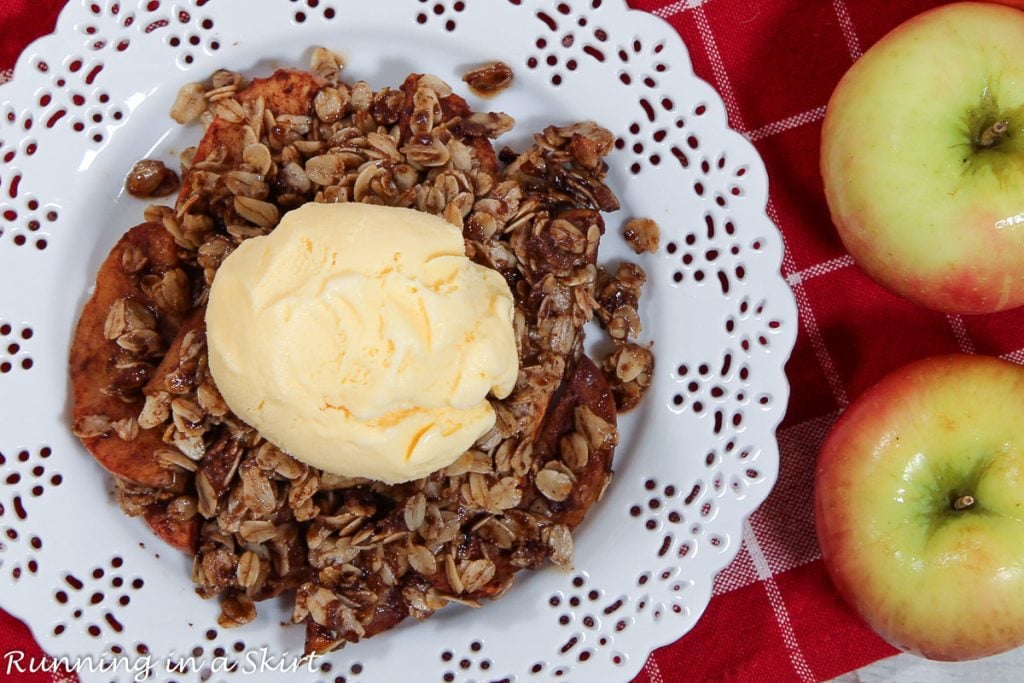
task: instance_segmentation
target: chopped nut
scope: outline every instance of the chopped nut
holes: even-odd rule
[[[626,223],[622,234],[636,254],[640,254],[645,252],[654,253],[659,249],[660,229],[656,222],[648,218],[635,218]]]
[[[494,96],[511,86],[514,76],[512,69],[503,62],[497,61],[475,68],[464,74],[463,79],[476,95],[487,97]]]
[[[183,125],[190,123],[200,116],[206,109],[207,105],[202,84],[196,83],[190,83],[181,88],[173,105],[170,114],[176,122]]]

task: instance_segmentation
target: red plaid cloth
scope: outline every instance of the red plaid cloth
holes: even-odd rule
[[[787,248],[782,271],[795,292],[801,316],[799,337],[788,371],[793,390],[787,418],[779,430],[782,459],[779,481],[772,495],[746,526],[741,553],[717,580],[714,599],[697,627],[681,640],[654,653],[637,680],[642,683],[682,681],[823,681],[894,653],[845,607],[833,590],[822,567],[813,527],[812,476],[817,449],[841,408],[887,372],[914,359],[954,351],[994,354],[1024,363],[1024,309],[997,315],[965,317],[927,312],[883,291],[858,270],[844,251],[829,218],[818,171],[820,127],[829,93],[853,60],[896,24],[936,4],[938,0],[814,0],[632,0],[633,5],[667,19],[686,40],[696,72],[720,91],[733,126],[754,142],[767,164],[771,188],[769,214],[782,230]],[[0,72],[11,67],[18,52],[33,38],[53,29],[58,0],[0,0]],[[0,655],[14,648],[39,652],[26,628],[0,611]]]

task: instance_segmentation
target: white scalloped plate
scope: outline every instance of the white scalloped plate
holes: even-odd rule
[[[715,574],[733,558],[740,544],[742,522],[769,493],[779,468],[774,430],[789,399],[784,367],[798,328],[794,300],[780,275],[781,237],[766,215],[766,170],[749,142],[728,129],[722,103],[709,86],[693,76],[685,47],[670,26],[617,0],[530,1],[526,0],[265,0],[249,2],[71,0],[53,34],[34,43],[19,60],[14,80],[0,91],[0,340],[0,580],[3,606],[25,620],[47,652],[58,655],[124,654],[135,668],[148,652],[157,679],[238,678],[222,672],[229,659],[248,672],[264,645],[270,654],[301,651],[302,627],[281,627],[289,614],[285,602],[260,605],[258,621],[235,631],[216,630],[217,603],[193,595],[189,560],[159,543],[140,521],[124,517],[110,497],[110,481],[68,431],[66,359],[71,332],[100,262],[121,233],[139,221],[145,204],[124,194],[121,182],[134,160],[148,156],[174,161],[176,152],[197,141],[199,130],[174,126],[167,114],[179,86],[224,67],[260,75],[279,65],[307,65],[311,46],[323,44],[345,55],[347,80],[367,79],[374,88],[399,83],[409,72],[433,72],[457,86],[467,66],[497,58],[514,66],[518,82],[496,99],[471,105],[508,111],[519,123],[505,142],[520,147],[542,125],[594,118],[620,136],[609,181],[623,202],[602,248],[605,263],[630,255],[617,230],[628,216],[651,216],[662,226],[662,249],[641,259],[650,279],[641,313],[658,362],[653,388],[639,409],[624,417],[614,484],[578,532],[574,570],[547,569],[522,576],[506,597],[477,611],[453,606],[422,624],[409,624],[331,655],[316,676],[325,681],[627,680],[639,671],[649,652],[686,634],[706,608]],[[162,668],[170,654],[196,654],[196,671],[171,675]],[[122,673],[83,673],[83,680],[126,679]],[[245,680],[278,680],[282,674],[266,671]]]

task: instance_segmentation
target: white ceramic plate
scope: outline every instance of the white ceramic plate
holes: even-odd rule
[[[617,230],[629,216],[652,216],[662,227],[662,249],[641,259],[650,278],[641,314],[658,360],[654,385],[641,407],[623,418],[613,486],[576,534],[576,561],[571,572],[548,569],[523,575],[506,597],[477,611],[456,606],[333,654],[317,676],[327,681],[627,680],[638,672],[650,651],[687,633],[707,606],[714,576],[738,552],[742,522],[769,493],[779,465],[774,432],[788,401],[784,366],[797,332],[795,303],[780,274],[781,238],[766,215],[765,169],[750,143],[728,129],[720,98],[692,73],[686,50],[674,29],[653,16],[627,9],[621,0],[554,2],[522,0],[293,0],[229,1],[73,0],[62,13],[55,34],[35,42],[19,60],[14,80],[0,89],[0,425],[0,602],[28,623],[45,650],[58,655],[124,654],[135,668],[149,656],[157,680],[194,678],[204,670],[221,680],[227,659],[248,672],[265,645],[270,656],[301,651],[302,627],[281,627],[288,613],[286,602],[260,605],[258,621],[235,631],[216,630],[217,603],[193,595],[189,559],[160,544],[140,521],[124,517],[110,497],[111,482],[69,432],[66,360],[71,333],[100,263],[121,233],[140,221],[144,204],[122,192],[123,178],[133,162],[145,156],[175,161],[175,153],[197,141],[200,130],[173,125],[167,113],[180,85],[224,67],[256,75],[281,65],[307,66],[312,45],[325,45],[345,55],[347,80],[366,79],[375,87],[398,84],[410,72],[433,72],[456,86],[468,66],[500,58],[516,70],[516,86],[494,100],[470,104],[509,112],[519,123],[503,143],[521,147],[543,125],[593,118],[620,136],[622,145],[611,157],[610,183],[623,202],[603,244],[603,262],[631,256]],[[198,666],[190,675],[164,672],[167,656],[194,653]],[[83,673],[83,680],[125,679],[123,673]],[[282,675],[267,670],[246,680],[276,679]]]

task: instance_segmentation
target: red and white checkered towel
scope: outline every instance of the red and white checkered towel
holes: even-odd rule
[[[799,335],[788,371],[793,390],[788,415],[779,432],[782,462],[778,484],[768,500],[744,528],[744,545],[737,558],[717,580],[714,600],[693,632],[654,653],[636,681],[654,683],[702,681],[815,681],[829,679],[895,652],[867,629],[843,604],[830,585],[821,564],[813,527],[812,476],[818,446],[844,406],[887,372],[914,359],[956,350],[999,355],[1024,363],[1024,309],[996,315],[968,317],[930,313],[882,291],[851,263],[830,221],[818,171],[820,127],[828,97],[845,70],[868,47],[901,21],[940,3],[935,0],[758,0],[632,0],[632,5],[667,19],[686,40],[696,72],[720,91],[733,126],[752,140],[765,160],[770,178],[769,214],[781,229],[787,245],[783,271],[796,296],[801,317]],[[17,54],[33,38],[52,30],[60,0],[0,0],[0,73],[12,67]],[[11,649],[38,650],[26,628],[0,610],[0,654]],[[24,680],[50,682],[45,675]]]

